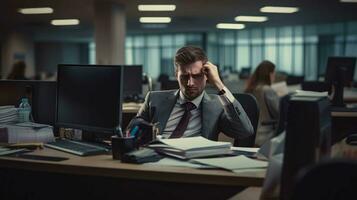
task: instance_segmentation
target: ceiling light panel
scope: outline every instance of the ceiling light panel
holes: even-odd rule
[[[269,6],[265,6],[260,9],[261,12],[268,13],[294,13],[299,11],[299,8],[297,7],[283,7]]]
[[[138,5],[138,10],[141,11],[174,11],[176,9],[176,5]]]
[[[244,24],[232,23],[218,23],[216,26],[217,29],[244,29],[245,27],[245,25]]]
[[[51,23],[52,25],[59,26],[75,25],[78,25],[80,21],[77,19],[55,19],[57,20],[52,20]]]
[[[268,17],[264,16],[237,16],[236,18],[235,16],[235,21],[242,22],[264,22],[268,20]]]
[[[24,14],[49,14],[53,13],[53,9],[49,7],[40,7],[38,8],[22,8],[18,10],[19,13]]]
[[[169,23],[171,22],[171,18],[169,17],[140,17],[139,21],[142,23]]]

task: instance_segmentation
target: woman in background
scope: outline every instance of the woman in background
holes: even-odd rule
[[[260,111],[259,117],[259,121],[255,143],[256,146],[260,146],[267,140],[274,136],[274,134],[276,131],[276,126],[279,119],[279,98],[276,92],[271,88],[271,84],[275,81],[275,65],[271,62],[265,60],[258,65],[253,74],[248,81],[248,83],[245,92],[250,93],[256,97]]]
[[[25,62],[21,61],[18,61],[14,63],[11,71],[7,78],[8,79],[23,80],[27,80],[27,78],[25,76],[26,65]]]

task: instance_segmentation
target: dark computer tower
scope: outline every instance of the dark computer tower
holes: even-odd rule
[[[290,198],[294,188],[294,181],[299,172],[306,167],[316,163],[325,157],[328,157],[330,152],[330,137],[331,131],[330,101],[325,97],[292,97],[289,103],[287,118],[286,137],[285,142],[284,157],[282,170],[281,187],[280,197],[285,200]]]

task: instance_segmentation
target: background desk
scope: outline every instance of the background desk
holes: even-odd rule
[[[207,199],[226,199],[248,186],[261,186],[265,175],[265,171],[249,172],[238,174],[222,170],[207,170],[178,167],[126,164],[112,159],[111,155],[103,155],[87,157],[80,157],[50,149],[44,149],[31,153],[38,155],[57,156],[70,158],[71,159],[59,162],[55,162],[28,160],[18,158],[4,157],[0,157],[0,194],[13,198],[24,199],[54,199],[47,196],[55,194],[54,198],[62,199],[67,197],[84,199],[87,198],[94,199],[94,197],[101,199],[118,199],[118,196],[124,195],[135,199],[139,198],[162,199],[190,199],[194,198]],[[68,192],[72,192],[70,196]]]
[[[350,109],[346,108],[338,108],[336,109],[332,108],[331,117],[332,115],[332,142],[335,143],[342,140],[342,139],[346,137],[350,134],[353,133],[357,133],[357,108]]]

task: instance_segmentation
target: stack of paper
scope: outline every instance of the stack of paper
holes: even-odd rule
[[[5,124],[14,123],[18,122],[18,109],[13,106],[0,106],[0,124]]]
[[[7,143],[11,144],[16,143],[25,143],[42,142],[46,143],[48,142],[52,142],[55,140],[53,132],[53,128],[51,126],[39,124],[31,123],[25,124],[27,123],[22,123],[18,124],[6,125],[1,125],[0,128],[0,142],[3,143]]]
[[[326,91],[327,92],[322,92],[308,91],[300,90],[296,90],[296,92],[294,96],[298,96],[311,97],[326,97],[328,96],[328,92]]]
[[[149,147],[155,149],[157,152],[182,159],[186,159],[202,157],[222,155],[228,154],[232,153],[231,148],[231,142],[217,142],[209,140],[200,136],[198,137],[179,138],[175,139],[161,139],[154,143],[149,145]]]

